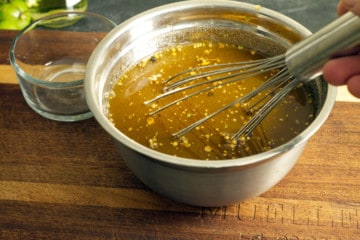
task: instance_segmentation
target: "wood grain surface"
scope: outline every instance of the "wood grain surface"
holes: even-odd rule
[[[182,239],[298,240],[353,240],[360,239],[360,103],[337,102],[330,116],[324,125],[310,140],[301,158],[289,174],[277,185],[259,197],[229,206],[210,208],[193,207],[174,202],[154,193],[141,183],[127,167],[114,147],[112,140],[93,119],[75,123],[62,123],[45,119],[33,112],[25,103],[18,85],[8,83],[4,77],[13,73],[0,72],[0,239]],[[1,60],[2,67],[7,71],[8,60]],[[10,35],[1,35],[1,51],[3,51],[3,39]],[[4,53],[0,53],[0,59],[3,59]]]

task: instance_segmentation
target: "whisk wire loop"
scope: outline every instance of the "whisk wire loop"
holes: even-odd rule
[[[164,87],[164,92],[174,89],[180,86],[195,80],[201,80],[205,78],[211,77],[211,80],[205,82],[205,81],[200,82],[199,85],[192,85],[188,87],[198,86],[202,84],[207,84],[231,78],[249,73],[256,73],[269,71],[274,69],[274,67],[277,67],[279,63],[283,63],[284,55],[280,55],[271,58],[261,59],[250,61],[239,62],[219,64],[201,66],[183,71],[171,77],[163,83],[168,84],[168,86]],[[181,79],[174,82],[173,81],[180,78]],[[221,77],[213,78],[215,76],[219,76]],[[202,70],[206,70],[205,72]]]
[[[271,77],[256,89],[233,101],[173,134],[173,136],[179,138],[210,119],[232,107],[238,104],[247,102],[255,97],[260,93],[269,89],[273,88],[272,90],[250,107],[248,111],[250,111],[270,96],[274,95],[269,102],[259,107],[259,113],[232,136],[233,139],[237,139],[245,133],[247,137],[254,129],[271,110],[273,108],[272,103],[277,103],[287,90],[280,91],[276,94],[274,92],[288,81],[287,76],[289,76],[285,61],[285,55],[283,54],[274,57],[244,62],[240,62],[221,64],[202,66],[195,68],[186,70],[171,77],[165,81],[166,86],[163,93],[145,102],[146,105],[176,93],[195,88],[205,85],[205,87],[191,92],[186,95],[168,103],[149,113],[150,117],[178,103],[194,96],[221,86],[246,79],[264,73],[277,70]],[[265,107],[270,110],[264,110]]]
[[[277,89],[286,83],[292,78],[289,74],[287,68],[284,68],[274,75],[267,81],[253,91],[250,92],[242,97],[236,99],[230,103],[219,109],[211,113],[197,121],[191,124],[177,132],[173,133],[173,136],[178,138],[186,134],[205,122],[226,110],[238,104],[246,102],[258,95],[260,93],[270,88],[275,87],[266,97],[273,93]],[[257,118],[252,118],[253,121],[250,121],[241,128],[237,133],[233,135],[232,139],[238,139],[244,132],[248,137],[254,129],[261,121],[275,106],[281,99],[284,96],[292,89],[292,84],[288,90],[285,86],[285,90],[280,90],[279,93],[275,94],[268,103],[267,103],[259,108],[265,112],[259,112],[259,115],[264,117],[258,120],[260,121],[255,121]],[[264,108],[269,108],[268,112],[264,111]],[[258,115],[256,111],[256,115]]]
[[[276,106],[286,95],[298,85],[300,81],[296,80],[293,76],[289,75],[288,74],[288,78],[284,79],[283,80],[281,84],[282,85],[286,84],[286,86],[282,87],[274,96],[270,98],[270,100],[264,103],[248,122],[233,135],[232,138],[237,140],[242,136],[249,137],[255,129],[264,119]]]
[[[196,72],[200,69],[208,69],[222,67],[221,69],[212,70],[186,77],[181,78],[181,76],[195,70],[194,69],[186,70],[177,74],[164,82],[171,85],[164,88],[164,92],[154,98],[144,102],[145,106],[173,94],[204,85],[209,85],[208,87],[195,91],[173,101],[149,113],[150,116],[154,115],[180,102],[197,95],[211,90],[218,87],[249,78],[254,76],[281,68],[285,67],[284,61],[285,55],[280,55],[275,57],[251,61],[221,64],[204,66],[196,67]],[[202,80],[202,81],[183,86],[185,84],[195,80]],[[206,79],[204,82],[203,77],[213,76],[213,79]],[[180,80],[170,83],[176,78],[180,78]],[[224,76],[220,74],[228,73]],[[246,101],[246,98],[240,102]],[[231,66],[229,67],[223,68],[226,66]],[[232,106],[236,104],[235,102]]]
[[[271,91],[266,93],[263,97],[258,100],[250,106],[249,105],[248,110],[249,112],[253,112],[252,109],[253,109],[263,102],[268,98],[274,96],[277,90],[284,86],[292,77],[290,76],[287,68],[283,68],[276,73],[276,74],[265,83],[261,87],[265,90],[266,87],[272,86],[272,90]]]

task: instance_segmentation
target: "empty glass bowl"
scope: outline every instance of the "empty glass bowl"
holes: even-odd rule
[[[93,50],[104,36],[117,25],[110,20],[98,14],[87,12],[68,12],[48,16],[35,21],[19,33],[14,40],[10,49],[10,61],[17,75],[24,98],[30,107],[36,112],[42,116],[53,120],[71,122],[86,119],[92,116],[86,103],[83,82],[85,76],[86,64]]]

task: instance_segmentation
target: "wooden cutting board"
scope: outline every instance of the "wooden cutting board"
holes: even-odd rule
[[[324,125],[310,140],[301,158],[289,174],[277,185],[259,197],[232,205],[214,208],[193,207],[174,202],[154,193],[141,183],[127,167],[114,147],[111,139],[93,119],[75,123],[63,123],[46,120],[35,113],[25,104],[14,75],[4,52],[14,33],[1,31],[0,36],[0,166],[0,239],[177,239],[183,239],[300,240],[360,239],[360,102],[337,102],[330,116]]]

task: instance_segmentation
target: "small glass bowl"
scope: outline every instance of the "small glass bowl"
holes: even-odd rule
[[[114,22],[98,14],[87,12],[67,12],[52,15],[36,20],[18,34],[12,43],[10,50],[10,61],[17,75],[24,98],[30,107],[36,112],[42,116],[53,120],[69,122],[83,120],[93,116],[87,105],[83,85],[83,81],[85,77],[86,64],[93,50],[106,34],[116,26]]]

